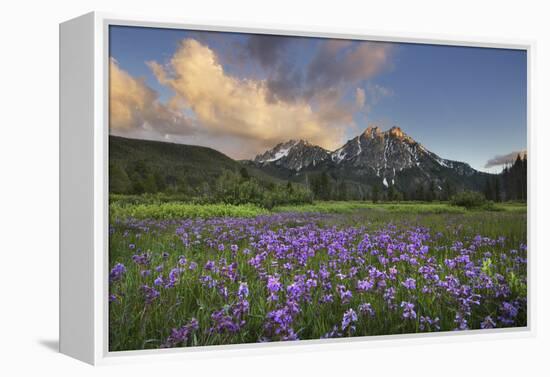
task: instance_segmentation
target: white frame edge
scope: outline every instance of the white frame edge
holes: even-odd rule
[[[93,233],[94,219],[94,171],[95,143],[93,143],[95,118],[94,113],[95,49],[93,44],[95,36],[95,28],[93,22],[93,15],[88,14],[60,24],[60,199],[60,308],[60,352],[64,353],[89,363],[95,363],[94,335],[94,288],[95,276],[98,272],[94,265],[94,255],[95,237]]]
[[[528,80],[527,123],[528,149],[531,156],[535,156],[532,122],[533,104],[532,98],[534,41],[516,40],[500,40],[495,42],[494,38],[472,38],[406,33],[370,32],[354,29],[227,22],[219,22],[135,16],[93,12],[60,24],[60,352],[91,364],[104,364],[182,359],[289,353],[325,350],[339,350],[378,347],[503,339],[534,336],[536,332],[534,275],[535,255],[533,251],[532,224],[536,194],[533,174],[529,174],[528,218],[528,327],[520,328],[429,334],[414,334],[322,340],[306,340],[298,342],[261,343],[172,349],[108,352],[108,87],[108,25],[118,25],[302,36],[479,47],[521,49],[527,52]],[[533,171],[534,162],[529,158],[529,173]]]

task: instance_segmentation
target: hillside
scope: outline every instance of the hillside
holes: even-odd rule
[[[397,190],[409,198],[422,199],[427,191],[432,191],[432,196],[449,197],[453,192],[465,189],[481,191],[491,175],[475,170],[466,163],[444,159],[428,150],[397,127],[384,132],[377,127],[369,127],[361,134],[349,140],[342,146],[334,151],[329,151],[304,141],[290,141],[276,145],[274,148],[259,155],[253,160],[254,164],[265,172],[279,178],[313,185],[313,190],[320,179],[325,181],[319,187],[330,186],[339,199],[353,198],[358,199],[368,197],[373,190]]]
[[[396,127],[384,132],[376,127],[369,127],[366,131],[351,139],[334,151],[329,151],[303,140],[290,140],[260,154],[253,160],[236,161],[216,150],[207,147],[123,138],[110,135],[110,192],[120,194],[137,194],[163,192],[180,194],[185,198],[196,198],[241,201],[261,197],[261,201],[283,200],[284,196],[299,190],[299,197],[307,197],[307,193],[300,190],[311,191],[314,199],[329,200],[363,200],[378,196],[386,197],[391,200],[409,199],[414,200],[448,199],[455,193],[462,190],[489,191],[488,182],[494,182],[497,176],[477,171],[464,162],[447,160],[430,151]],[[288,186],[289,193],[284,193],[281,187],[289,185],[293,181],[295,190]],[[280,186],[277,194],[271,195],[275,186]],[[243,184],[252,177],[254,184]]]
[[[239,173],[244,165],[213,149],[205,147],[153,141],[131,139],[114,136],[109,136],[109,145],[110,193],[131,193],[136,194],[148,192],[168,191],[191,195],[202,194],[213,189],[218,178],[227,171]],[[275,179],[263,173],[253,166],[246,166],[247,173],[264,182],[275,182]]]

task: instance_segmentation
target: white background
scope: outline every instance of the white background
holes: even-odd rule
[[[545,214],[548,207],[548,175],[543,171],[548,162],[549,121],[550,13],[542,1],[478,1],[462,0],[455,3],[440,1],[360,1],[300,2],[296,0],[248,1],[121,0],[37,1],[2,1],[1,12],[0,149],[1,172],[0,243],[0,374],[6,376],[27,374],[94,375],[206,375],[279,375],[283,374],[320,375],[458,375],[539,375],[550,372],[548,310],[548,225]],[[217,20],[278,24],[357,28],[369,33],[413,32],[441,38],[446,36],[467,38],[483,37],[536,40],[533,103],[533,129],[537,148],[529,151],[530,161],[536,163],[531,173],[531,181],[537,192],[531,209],[536,209],[529,251],[536,253],[535,299],[537,324],[535,337],[493,340],[470,340],[454,338],[450,341],[401,341],[392,346],[358,346],[342,351],[331,351],[331,347],[321,347],[320,351],[304,352],[294,346],[293,351],[275,355],[228,357],[165,363],[140,364],[94,368],[56,353],[58,335],[58,23],[92,10],[185,18],[213,23]]]

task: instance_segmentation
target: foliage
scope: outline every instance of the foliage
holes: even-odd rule
[[[109,217],[114,221],[130,218],[143,219],[170,219],[193,218],[234,217],[252,217],[269,213],[264,209],[252,204],[232,205],[234,204],[195,204],[172,202],[167,203],[147,204],[127,204],[111,203],[109,209]]]
[[[411,333],[523,326],[527,324],[527,280],[526,215],[515,212],[471,212],[446,214],[403,212],[396,216],[392,211],[368,209],[343,215],[286,213],[248,218],[227,218],[163,220],[143,219],[120,219],[110,224],[109,351],[245,343],[250,342]]]
[[[322,213],[352,213],[361,210],[371,210],[385,212],[418,214],[435,213],[439,214],[444,213],[465,213],[462,208],[450,206],[445,203],[432,203],[404,202],[397,204],[389,202],[381,203],[373,203],[354,201],[349,201],[329,202],[316,202],[310,205],[290,206],[280,206],[273,209],[274,212],[299,212]]]
[[[462,214],[467,212],[464,207],[450,205],[443,202],[423,202],[412,201],[396,203],[388,202],[371,203],[360,201],[319,201],[308,204],[277,205],[269,211],[263,207],[247,204],[237,205],[209,203],[176,201],[181,197],[162,193],[155,194],[131,195],[110,194],[110,217],[113,221],[132,217],[142,219],[148,218],[161,219],[175,219],[189,217],[209,218],[226,216],[239,217],[247,217],[270,213],[292,212],[307,213],[329,213],[338,214],[369,210],[373,213],[431,214]],[[526,213],[526,207],[525,203],[501,203],[490,208],[491,211],[499,211],[521,213]],[[488,208],[481,207],[476,210],[482,211]]]
[[[514,200],[527,201],[527,171],[528,167],[526,155],[522,158],[519,153],[515,161],[512,165],[505,168],[501,174],[505,193],[506,200]]]
[[[227,172],[238,174],[245,179],[253,177],[265,185],[279,181],[263,173],[252,166],[247,167],[217,151],[204,147],[152,141],[128,139],[114,136],[110,136],[109,143],[109,158],[110,192],[117,194],[151,194],[160,193],[184,195],[189,198],[207,197],[213,194],[213,188],[220,176]]]
[[[284,184],[273,183],[261,185],[263,184],[255,178],[244,178],[242,172],[240,175],[225,171],[216,183],[215,201],[230,204],[239,205],[247,203],[253,204],[265,208],[270,209],[277,205],[281,205],[311,203],[313,198],[311,192],[302,186],[288,182]]]
[[[484,195],[478,192],[472,191],[463,191],[454,195],[451,199],[451,203],[452,205],[464,207],[468,209],[475,208],[479,208],[485,206],[487,206],[489,202],[485,199]]]
[[[485,198],[490,201],[498,202],[502,201],[501,183],[502,177],[500,176],[491,176],[493,177],[488,177],[485,185],[484,192]]]
[[[374,185],[372,189],[372,196],[371,198],[373,203],[377,203],[380,199],[380,190],[378,185]]]
[[[311,203],[313,194],[301,184],[279,181],[260,172],[252,166],[245,166],[212,149],[194,146],[125,139],[111,136],[110,143],[110,193],[129,195],[125,198],[135,203],[143,200],[138,197],[143,196],[144,203],[165,202],[171,200],[192,203],[222,203],[235,205],[250,204],[269,209],[277,205]]]
[[[296,174],[290,174],[265,167],[261,169],[249,161],[236,161],[213,149],[196,146],[141,140],[136,140],[110,136],[109,151],[109,189],[111,194],[138,195],[154,195],[159,194],[165,198],[172,196],[181,201],[196,203],[221,203],[238,204],[249,203],[268,208],[279,205],[309,203],[313,200],[363,200],[399,202],[403,200],[428,201],[449,200],[460,190],[466,188],[483,190],[487,199],[496,202],[503,200],[526,200],[527,160],[519,158],[512,166],[505,168],[501,175],[480,174],[471,177],[466,181],[447,175],[437,180],[419,179],[418,172],[402,172],[398,179],[389,186],[382,186],[381,177],[368,175],[359,177],[356,171],[343,169],[332,171],[307,171]]]

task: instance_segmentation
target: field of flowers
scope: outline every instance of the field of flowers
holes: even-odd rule
[[[110,351],[341,337],[527,326],[527,240],[526,214],[519,212],[488,212],[433,214],[364,210],[345,214],[323,213],[275,213],[249,217],[161,219],[112,218],[110,228],[110,251],[109,344]]]

